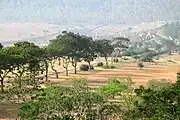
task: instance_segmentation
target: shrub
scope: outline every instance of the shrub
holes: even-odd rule
[[[135,56],[132,57],[137,60],[138,59],[140,59],[140,56],[135,55]]]
[[[80,68],[81,71],[88,71],[89,69],[89,65],[81,65]],[[94,68],[91,64],[90,69],[90,70],[94,70]]]
[[[87,81],[88,80],[77,80],[75,81],[74,81],[71,87],[59,86],[52,86],[45,89],[44,90],[45,95],[42,95],[38,93],[37,97],[32,100],[26,101],[25,103],[21,104],[19,115],[20,119],[25,120],[72,120],[79,119],[86,120],[100,119],[99,111],[101,111],[101,113],[105,118],[109,116],[115,115],[115,113],[120,111],[120,106],[115,104],[111,104],[109,105],[105,97],[101,94],[95,91],[91,91],[88,86]]]
[[[152,58],[150,57],[141,57],[141,59],[140,57],[141,61],[146,62],[154,62]]]
[[[115,69],[117,67],[115,66],[105,66],[102,68],[107,69]]]
[[[124,82],[122,78],[110,78],[108,84],[101,87],[99,88],[101,89],[99,89],[101,93],[107,96],[114,98],[115,96],[116,95],[117,95],[126,89],[128,89],[128,85]]]
[[[138,63],[138,66],[141,70],[144,66],[143,63]]]
[[[128,60],[128,58],[123,58],[123,60]]]
[[[160,89],[168,87],[172,85],[172,81],[167,79],[163,79],[157,80],[153,79],[153,80],[148,81],[148,87],[154,89]]]
[[[159,60],[159,57],[156,57],[155,60]]]
[[[113,62],[117,63],[118,61],[119,63],[119,59],[113,59]]]
[[[100,67],[104,66],[103,62],[100,62],[96,64],[98,65],[96,66]]]
[[[142,86],[139,87],[141,88],[135,89],[135,92],[139,98],[139,102],[138,100],[135,105],[135,109],[131,112],[130,111],[130,115],[132,115],[132,118],[128,116],[128,118],[132,119],[141,120],[179,120],[180,109],[179,108],[179,98],[180,94],[179,89],[180,85],[180,81],[176,80],[178,81],[175,83],[174,83],[168,87],[164,87],[158,90],[156,89],[149,88],[145,88]]]

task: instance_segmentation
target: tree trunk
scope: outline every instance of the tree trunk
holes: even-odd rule
[[[168,53],[168,55],[171,55],[172,51],[171,53],[171,47]]]
[[[108,63],[107,57],[105,57],[106,64],[107,68],[109,66]]]
[[[4,88],[3,79],[0,80],[1,82],[1,92],[3,93],[4,92]]]
[[[104,118],[102,112],[100,112],[100,120],[104,120]]]
[[[56,78],[59,78],[57,70],[56,70],[52,67],[51,67],[54,72],[55,72],[56,76]]]
[[[74,74],[77,74],[77,61],[75,61],[74,68]]]
[[[35,90],[37,87],[35,75],[35,74],[34,70],[32,74],[33,86]]]
[[[90,61],[88,61],[89,69],[90,72],[91,70],[91,66]]]
[[[46,65],[46,69],[45,80],[48,81],[48,64],[49,63],[45,62]]]
[[[61,64],[61,60],[62,59],[58,58],[58,63],[59,67]]]
[[[18,79],[19,83],[18,81],[19,85],[19,88],[23,87],[22,86],[22,84],[21,77],[19,77]]]
[[[66,71],[66,76],[68,76],[68,69],[66,68],[65,67]]]
[[[23,87],[22,86],[22,78],[24,71],[22,71],[19,76],[18,81],[19,79],[19,88]]]
[[[56,78],[59,78],[57,70],[55,70]]]
[[[75,66],[74,69],[74,74],[77,74],[77,66]]]
[[[77,60],[75,59],[74,61],[72,58],[72,65],[74,68],[74,74],[77,74]]]

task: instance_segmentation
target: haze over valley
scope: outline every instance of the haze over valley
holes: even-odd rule
[[[76,0],[76,2],[72,0],[40,0],[36,1],[32,0],[16,0],[18,1],[10,0],[5,0],[0,2],[0,37],[0,41],[5,45],[12,44],[12,42],[17,41],[27,40],[34,41],[39,44],[46,44],[50,38],[52,39],[64,30],[68,31],[77,32],[87,35],[92,36],[97,39],[106,38],[111,39],[114,35],[124,36],[129,28],[133,30],[127,33],[138,32],[145,30],[154,29],[159,27],[163,24],[157,21],[178,21],[180,14],[180,2],[173,0],[140,0],[136,1],[132,0],[93,0],[89,1],[85,0]]]

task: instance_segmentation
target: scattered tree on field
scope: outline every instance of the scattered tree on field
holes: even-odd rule
[[[142,62],[138,62],[138,66],[140,69],[141,70],[144,66]]]
[[[118,56],[119,58],[119,55],[122,59],[122,52],[125,51],[123,50],[128,48],[127,44],[130,40],[127,38],[122,37],[118,37],[114,38],[114,39],[112,43],[114,46],[114,52],[116,53],[115,56],[112,57],[112,61],[115,57],[116,60]]]
[[[106,62],[106,67],[108,67],[108,55],[109,57],[112,53],[114,49],[112,44],[111,46],[111,41],[110,40],[102,39],[104,40],[99,40],[96,42],[97,46],[97,53],[101,55],[100,56],[104,57]]]

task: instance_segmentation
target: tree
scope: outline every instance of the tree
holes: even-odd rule
[[[1,48],[2,50],[3,46],[0,42],[0,50]]]
[[[42,48],[44,52],[43,59],[45,70],[45,77],[46,81],[48,81],[48,77],[49,65],[49,61],[48,63],[49,58],[49,54],[47,50],[47,47],[43,47],[45,48]]]
[[[48,46],[50,49],[55,51],[56,52],[55,56],[56,56],[58,60],[60,56],[63,62],[63,67],[64,67],[66,71],[66,75],[68,75],[68,67],[71,60],[73,66],[75,69],[75,73],[76,75],[77,63],[78,61],[81,57],[81,53],[84,48],[82,38],[79,34],[75,34],[71,32],[63,31],[61,35],[57,36],[56,39],[52,40]]]
[[[62,54],[61,50],[62,52],[62,48],[61,44],[58,39],[52,39],[54,40],[50,40],[50,42],[47,47],[46,50],[47,55],[46,53],[46,59],[50,66],[53,71],[55,72],[56,78],[59,78],[58,72],[55,68],[55,64],[58,59],[60,59],[61,56],[62,58]]]
[[[97,54],[96,47],[97,49],[96,45],[97,45],[95,41],[91,40],[93,39],[89,37],[86,37],[87,41],[88,41],[86,45],[88,47],[83,51],[82,55],[83,53],[83,57],[84,61],[88,63],[89,67],[89,72],[91,69],[91,61],[95,61],[94,60],[97,56]]]
[[[138,62],[138,66],[140,69],[141,70],[144,66],[142,62]]]
[[[1,57],[0,62],[0,75],[1,87],[1,91],[3,94],[4,90],[4,80],[7,76],[9,72],[10,73],[15,67],[15,61],[17,61],[18,60],[16,56],[12,56],[4,53],[1,51],[0,52],[0,59]]]
[[[179,120],[180,118],[179,114],[180,114],[180,92],[179,93],[180,82],[178,78],[179,74],[178,72],[177,77],[177,82],[171,85],[165,86],[167,87],[162,87],[158,89],[150,88],[145,88],[142,86],[139,88],[135,90],[135,92],[139,98],[139,101],[136,101],[135,104],[136,107],[135,108],[132,112],[132,118],[141,119],[154,119],[159,120],[157,119],[166,120]]]
[[[44,71],[44,67],[42,63],[43,61],[43,55],[45,54],[43,50],[38,46],[37,47],[34,43],[30,43],[25,41],[24,42],[20,42],[16,43],[12,46],[8,47],[5,47],[3,50],[4,53],[7,54],[18,57],[18,60],[16,61],[14,61],[15,66],[13,70],[11,72],[15,75],[16,75],[19,86],[21,89],[22,83],[22,77],[25,72],[28,73],[29,71],[32,79],[33,77],[35,82],[35,76],[39,75],[38,71],[39,72],[40,72]],[[37,75],[32,75],[35,74],[35,71]]]
[[[55,49],[57,53],[57,54],[61,54],[57,57],[61,56],[61,57],[63,61],[63,67],[64,67],[66,71],[65,70],[67,77],[68,75],[68,68],[70,60],[70,55],[72,54],[72,50],[75,42],[74,41],[73,35],[72,37],[71,34],[66,32],[67,31],[63,31],[63,33],[62,34],[57,36],[56,39],[52,40],[49,46],[50,47],[55,47],[52,49]]]
[[[72,32],[70,32],[64,31],[63,33],[65,37],[66,35],[67,40],[66,38],[66,42],[64,42],[64,46],[71,48],[66,52],[66,56],[67,56],[63,61],[63,66],[66,70],[67,71],[67,67],[68,67],[70,60],[72,64],[72,65],[74,68],[74,72],[76,75],[77,71],[77,65],[78,61],[80,61],[82,57],[82,53],[86,47],[85,45],[86,39],[83,38],[86,36],[83,36],[77,33],[78,34],[76,34]],[[68,75],[68,74],[66,71],[66,75]]]
[[[68,76],[68,67],[70,62],[70,58],[68,57],[62,57],[63,61],[63,66],[65,69],[66,76]]]
[[[114,59],[114,57],[116,58],[116,60],[118,56],[121,56],[122,58],[122,53],[121,55],[122,51],[125,51],[123,50],[128,48],[127,44],[130,40],[128,38],[120,37],[115,37],[113,40],[112,44],[114,47],[114,52],[117,54],[111,58]]]
[[[97,51],[99,55],[100,53],[100,56],[104,57],[106,62],[106,66],[108,67],[108,56],[112,54],[112,53],[114,49],[112,44],[111,46],[111,41],[110,40],[102,39],[104,40],[100,40],[96,41],[97,47]]]

